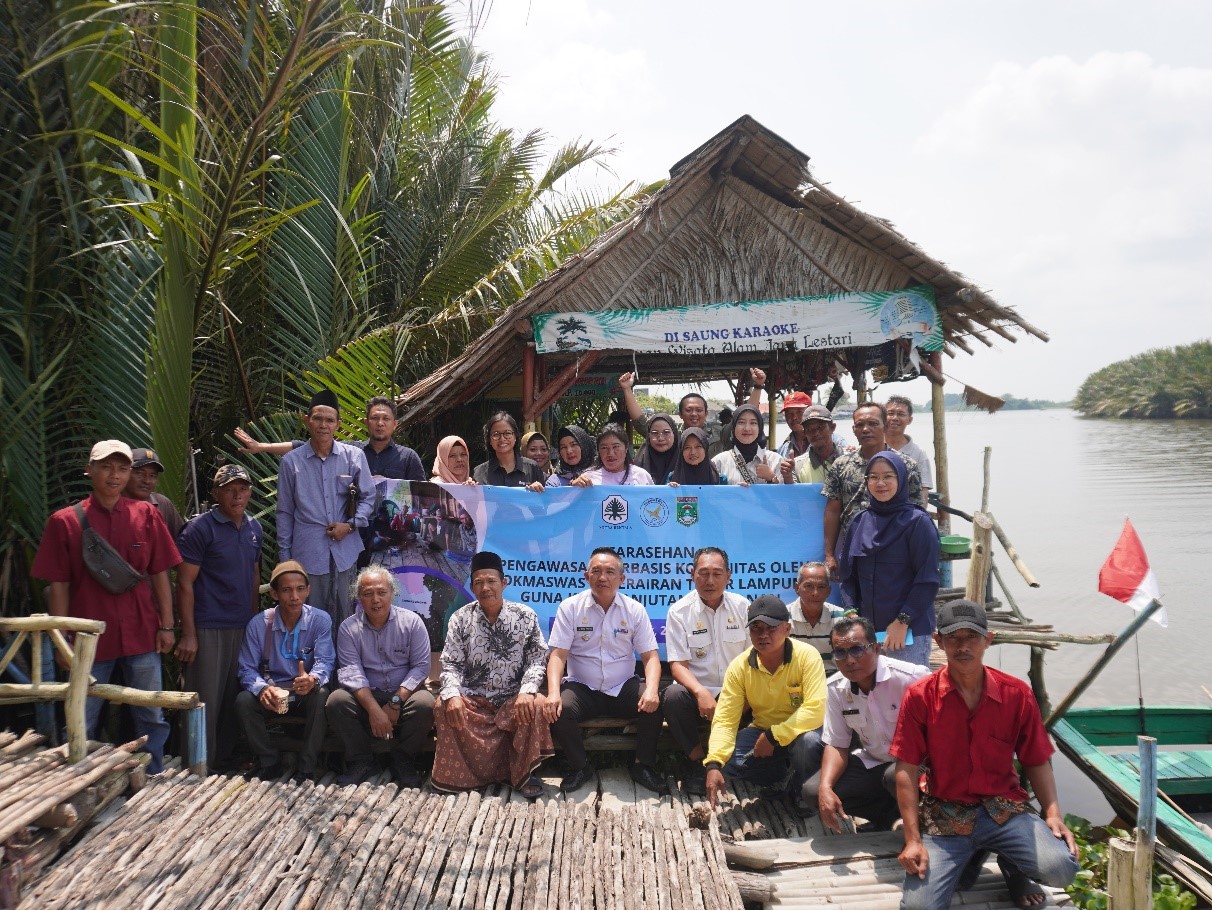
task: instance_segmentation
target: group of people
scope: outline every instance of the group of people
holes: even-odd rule
[[[92,448],[87,469],[92,495],[50,517],[32,570],[47,581],[50,613],[106,620],[92,675],[105,682],[117,670],[131,687],[160,689],[160,655],[174,650],[207,708],[207,749],[214,767],[229,766],[241,731],[264,779],[285,773],[268,724],[283,713],[302,717],[305,734],[295,773],[314,777],[327,731],[337,734],[346,752],[342,783],[370,775],[381,750],[401,787],[421,783],[418,755],[436,730],[431,786],[453,792],[504,780],[532,799],[545,789],[534,772],[558,745],[567,765],[561,789],[578,790],[591,776],[580,724],[600,716],[634,720],[638,738],[629,773],[640,786],[664,793],[666,780],[657,770],[657,741],[666,724],[682,756],[681,778],[687,791],[717,800],[729,777],[754,781],[835,826],[849,812],[882,829],[904,821],[905,906],[940,907],[968,880],[981,847],[995,851],[1021,906],[1040,902],[1039,880],[1053,885],[1071,874],[1072,838],[1061,821],[1048,759],[1052,752],[1028,687],[980,660],[991,639],[981,606],[954,601],[936,615],[938,535],[924,507],[930,472],[902,432],[913,416],[907,400],[860,404],[853,413],[857,448],[840,446],[831,412],[796,392],[783,407],[791,433],[779,453],[765,448],[763,418],[754,403],[736,408],[727,440],[710,440],[705,399],[692,392],[679,403],[680,424],[667,414],[643,418],[626,374],[620,381],[628,414],[646,439],[633,458],[629,429],[612,422],[594,437],[577,425],[556,432],[556,463],[545,466],[546,438],[521,435],[512,415],[495,413],[483,429],[487,460],[474,468],[466,441],[450,436],[439,442],[431,478],[446,483],[547,487],[611,484],[821,483],[825,498],[825,559],[801,567],[790,604],[768,594],[750,602],[731,591],[728,555],[708,546],[693,557],[690,592],[670,607],[665,633],[672,684],[663,690],[654,628],[642,604],[624,595],[625,563],[611,547],[595,549],[586,562],[586,589],[561,603],[546,641],[534,610],[503,597],[508,584],[499,555],[475,553],[468,582],[475,600],[454,613],[438,655],[419,616],[396,605],[396,576],[382,567],[360,565],[378,477],[424,480],[418,454],[394,442],[395,408],[389,399],[371,399],[366,410],[367,443],[338,442],[339,408],[332,392],[317,393],[307,412],[308,441],[264,444],[237,433],[245,447],[283,455],[278,481],[278,558],[269,578],[273,608],[260,613],[262,528],[248,511],[253,481],[240,465],[225,465],[213,475],[210,509],[186,523],[154,488],[161,466],[154,452],[107,439]],[[82,555],[89,528],[106,540],[137,580],[123,591],[102,583]],[[155,772],[161,768],[168,727],[157,708],[133,709]],[[1044,813],[1032,813],[1011,765],[1017,755]],[[947,667],[931,675],[927,664],[932,641],[947,654]],[[89,735],[95,736],[102,702],[88,700]],[[827,603],[832,581],[840,582],[842,605]],[[765,377],[754,370],[755,396]]]

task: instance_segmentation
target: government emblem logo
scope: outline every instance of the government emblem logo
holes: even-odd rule
[[[699,517],[697,497],[678,497],[676,510],[677,516],[677,521],[684,526],[690,526],[698,522]]]
[[[650,527],[660,527],[667,522],[669,515],[669,508],[662,499],[654,497],[643,501],[641,508],[641,518],[644,524]]]
[[[603,520],[607,523],[613,525],[621,525],[627,521],[629,512],[627,500],[618,495],[611,495],[602,502],[601,511]]]

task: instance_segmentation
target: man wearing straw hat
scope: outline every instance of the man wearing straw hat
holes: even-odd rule
[[[954,600],[940,607],[935,640],[947,655],[947,666],[909,686],[902,701],[891,752],[896,759],[896,789],[906,843],[898,858],[906,872],[901,907],[905,910],[930,910],[947,906],[974,858],[982,851],[996,852],[1013,901],[1020,907],[1043,906],[1047,899],[1037,882],[1060,888],[1070,885],[1078,870],[1074,838],[1062,820],[1050,758],[1054,751],[1043,725],[1031,688],[1023,681],[983,664],[984,654],[992,640],[983,606],[967,600]],[[1013,762],[1017,756],[1041,809],[1038,813],[1032,808]],[[923,765],[929,765],[925,792],[919,788]]]

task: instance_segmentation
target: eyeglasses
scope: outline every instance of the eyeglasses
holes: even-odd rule
[[[847,659],[857,660],[869,651],[873,646],[872,642],[866,644],[853,646],[845,649],[832,649],[831,655],[835,663]]]
[[[650,438],[672,438],[674,434],[672,430],[652,430],[649,434]]]
[[[515,433],[511,431],[495,431],[490,433],[490,439],[495,440],[511,439],[515,437]]]
[[[894,482],[898,479],[896,473],[883,473],[877,474],[873,473],[868,475],[867,480],[869,484],[883,483],[886,484]]]

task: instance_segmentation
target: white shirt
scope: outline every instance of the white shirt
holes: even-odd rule
[[[637,465],[633,464],[623,471],[617,472],[608,472],[604,467],[592,468],[584,472],[583,476],[589,479],[593,485],[654,485],[653,479],[648,471]]]
[[[650,620],[644,608],[639,602],[617,593],[608,610],[604,610],[594,599],[591,590],[586,590],[560,602],[549,639],[549,646],[569,651],[565,679],[577,682],[612,696],[617,695],[625,683],[634,676],[637,656],[657,649],[656,637]]]
[[[782,476],[780,470],[781,458],[777,452],[760,447],[756,451],[754,459],[746,465],[758,484],[775,483],[782,483]],[[716,455],[711,460],[724,482],[731,485],[743,483],[744,479],[737,464],[736,449],[732,448]],[[756,466],[765,463],[773,472],[775,480],[769,481],[757,477]]]
[[[671,661],[685,661],[696,679],[716,697],[721,692],[725,672],[730,662],[749,646],[747,627],[748,600],[740,595],[725,591],[720,606],[713,610],[703,603],[697,592],[693,590],[669,608],[665,630],[667,658]]]
[[[877,660],[875,683],[870,693],[864,693],[838,672],[827,680],[826,706],[823,737],[825,743],[845,751],[849,751],[852,731],[858,734],[862,747],[855,753],[867,769],[894,760],[889,750],[895,732],[899,707],[905,690],[915,681],[931,672],[927,667],[887,657],[881,654]]]

